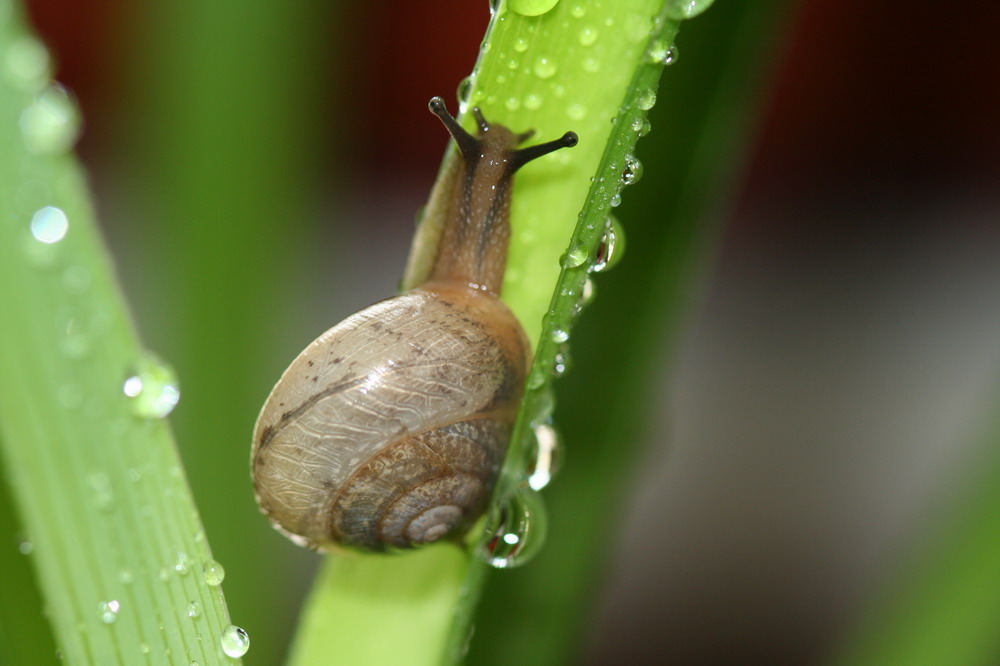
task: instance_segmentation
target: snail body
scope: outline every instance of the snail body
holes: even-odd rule
[[[318,549],[342,544],[372,550],[410,547],[462,532],[482,513],[496,479],[511,432],[530,359],[530,346],[518,321],[498,297],[504,270],[509,232],[509,192],[514,171],[529,160],[577,142],[572,132],[556,141],[516,150],[516,145],[531,135],[515,135],[501,125],[489,125],[476,109],[479,138],[466,133],[448,113],[439,97],[429,103],[456,140],[462,159],[444,172],[446,191],[452,192],[444,211],[437,253],[421,286],[361,310],[325,332],[301,352],[278,381],[260,412],[254,431],[251,465],[257,501],[276,527],[298,543]]]

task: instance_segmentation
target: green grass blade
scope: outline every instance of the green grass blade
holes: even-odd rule
[[[678,43],[681,59],[666,72],[656,108],[650,114],[653,131],[636,146],[647,172],[642,183],[626,192],[619,214],[629,242],[624,263],[596,281],[598,296],[580,322],[580,344],[572,347],[574,371],[557,385],[558,403],[553,418],[566,444],[566,462],[561,473],[543,493],[550,509],[550,540],[536,561],[524,568],[490,577],[484,591],[469,663],[564,663],[586,646],[582,633],[593,610],[592,599],[616,531],[622,495],[642,444],[649,411],[648,397],[655,374],[662,366],[664,350],[697,285],[740,166],[760,94],[762,66],[771,59],[775,20],[782,16],[783,2],[719,4],[683,29]]]
[[[165,420],[140,416],[123,391],[123,380],[147,359],[137,338],[100,239],[80,169],[70,153],[76,117],[71,101],[57,88],[48,88],[44,50],[28,35],[19,17],[0,16],[0,50],[7,58],[0,82],[0,295],[4,320],[0,332],[0,435],[4,473],[11,490],[60,653],[69,663],[132,664],[148,658],[159,663],[233,663],[222,651],[219,637],[230,622],[220,587],[207,584],[202,570],[213,560]]]

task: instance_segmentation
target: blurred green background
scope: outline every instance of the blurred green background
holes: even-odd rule
[[[470,661],[487,662],[511,646],[491,644],[489,626],[498,616],[516,627],[520,604],[538,604],[567,585],[578,589],[583,634],[566,635],[585,663],[646,662],[669,656],[679,663],[807,662],[834,655],[858,625],[879,627],[881,589],[955,543],[958,557],[982,550],[967,534],[1000,535],[1000,513],[986,509],[960,537],[945,531],[956,513],[993,505],[965,487],[995,487],[1000,316],[1000,65],[991,42],[1000,10],[986,5],[942,15],[939,4],[894,1],[864,7],[823,0],[763,4],[755,12],[723,0],[680,30],[678,63],[666,71],[650,134],[637,147],[646,174],[616,211],[630,243],[624,262],[597,281],[598,297],[574,332],[572,371],[557,384],[556,424],[567,443],[564,470],[551,489],[552,542],[535,569],[495,574]],[[427,195],[445,143],[424,104],[435,93],[452,100],[457,82],[470,71],[488,19],[487,2],[446,2],[431,10],[412,3],[277,3],[32,0],[28,9],[59,63],[58,77],[78,95],[88,126],[78,149],[89,168],[106,234],[145,342],[178,369],[184,397],[171,418],[215,554],[227,569],[225,589],[234,622],[251,632],[250,664],[279,664],[317,559],[272,532],[253,504],[246,463],[253,420],[273,381],[298,350],[333,322],[396,289],[416,211]],[[578,520],[606,522],[606,553],[594,552],[585,579],[545,580]],[[977,660],[1000,654],[1000,589],[975,580],[986,601],[972,609],[984,623]],[[595,461],[619,483],[618,499],[595,514],[574,501]],[[519,576],[538,594],[502,591]],[[686,152],[699,156],[682,173],[671,157]],[[682,189],[686,178],[716,186],[708,193]]]

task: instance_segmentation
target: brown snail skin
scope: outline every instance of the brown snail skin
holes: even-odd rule
[[[499,297],[509,238],[509,200],[514,172],[529,161],[578,141],[571,131],[555,141],[517,149],[532,133],[516,134],[501,125],[488,123],[478,109],[473,110],[480,130],[474,138],[449,115],[442,100],[435,96],[429,105],[455,139],[461,157],[442,173],[446,202],[435,209],[441,226],[436,255],[419,287],[361,310],[322,334],[291,363],[267,398],[256,423],[251,454],[251,470],[258,503],[277,528],[299,544],[314,548],[348,546],[371,550],[411,547],[463,532],[483,511],[503,461],[530,360],[530,347],[521,326]]]

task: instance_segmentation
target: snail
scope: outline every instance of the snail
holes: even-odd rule
[[[451,159],[444,170],[423,223],[440,225],[436,254],[417,287],[364,309],[331,328],[304,349],[283,374],[262,407],[254,429],[251,468],[257,502],[276,527],[298,544],[317,549],[346,546],[378,551],[415,546],[462,533],[482,514],[499,472],[515,418],[531,356],[529,344],[519,322],[499,298],[509,238],[509,200],[514,172],[527,162],[578,142],[572,131],[553,141],[518,149],[534,132],[515,134],[502,125],[488,123],[478,108],[473,110],[479,129],[478,136],[469,135],[448,112],[441,97],[434,97],[428,105],[454,138],[461,159]]]

